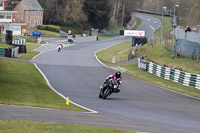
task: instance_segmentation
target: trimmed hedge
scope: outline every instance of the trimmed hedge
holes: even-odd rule
[[[45,30],[46,29],[46,25],[38,25],[37,28],[41,30]]]
[[[55,32],[59,32],[60,28],[61,30],[60,26],[48,25],[38,25],[37,28],[41,30],[46,30]]]

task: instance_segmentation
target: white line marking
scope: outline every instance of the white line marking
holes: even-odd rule
[[[48,79],[37,65],[35,62],[34,65],[41,74],[45,80],[47,84],[50,88],[51,89],[60,96],[64,99],[66,100],[67,98],[63,95],[54,89],[50,83]],[[89,112],[81,112],[84,113],[99,113],[97,111],[87,108],[74,102],[70,100],[69,101],[70,103],[75,105],[86,110],[91,111]],[[42,51],[38,54],[32,58],[32,60],[36,58],[44,52],[48,52],[56,49],[57,48],[45,51]],[[63,47],[66,47],[73,46],[76,44],[71,44],[73,45],[67,45]],[[48,43],[47,41],[47,43],[40,46],[39,48],[44,46],[45,45],[49,44]],[[37,50],[36,49],[38,48],[34,49],[35,51],[39,51]]]
[[[40,53],[36,55],[31,59],[33,60],[39,56],[39,55],[43,53],[44,52],[40,51],[36,50],[48,44],[47,40],[46,43],[35,49],[32,50],[36,51],[40,52]]]
[[[150,25],[150,27],[154,32],[155,30],[155,28]]]
[[[62,94],[55,90],[50,83],[48,79],[37,65],[38,64],[34,63],[35,66],[41,74],[45,80],[48,86],[56,93],[64,99],[67,100],[67,98]],[[85,113],[98,113],[98,112],[91,109],[85,107],[76,103],[71,101],[70,99],[69,102],[77,106],[86,110],[87,110],[91,112],[82,112]]]
[[[63,95],[54,89],[47,78],[41,70],[37,65],[35,62],[34,65],[41,74],[45,80],[48,86],[56,93],[64,99],[66,100],[67,98]],[[69,101],[69,102],[77,106],[86,110],[91,111],[89,112],[82,112],[85,113],[99,113],[97,111],[87,108],[74,102],[70,100]],[[51,51],[56,49],[50,49],[52,50],[43,51],[38,54],[39,55],[34,56],[32,60],[36,58],[41,54],[44,52],[46,52]],[[45,45],[49,43],[47,41],[47,43]],[[43,45],[39,47],[45,46]],[[37,51],[36,49],[35,51]]]

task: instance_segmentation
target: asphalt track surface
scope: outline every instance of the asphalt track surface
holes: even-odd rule
[[[71,101],[96,111],[98,111],[98,114],[92,114],[76,112],[26,107],[14,106],[0,105],[0,119],[21,119],[37,121],[54,122],[92,125],[99,126],[112,127],[120,129],[126,129],[136,131],[140,131],[158,133],[200,133],[200,100],[174,92],[168,90],[139,80],[122,73],[123,81],[120,94],[113,94],[105,100],[98,98],[99,88],[104,79],[109,75],[116,71],[102,65],[96,58],[94,54],[96,51],[127,40],[131,40],[131,38],[123,37],[118,39],[79,44],[63,48],[61,52],[57,52],[55,49],[59,42],[65,42],[66,40],[62,39],[48,38],[46,39],[49,43],[37,49],[43,52],[31,61],[36,64],[46,76],[51,84],[57,91],[65,96],[70,98]],[[148,25],[147,23],[143,22],[143,24]]]
[[[148,37],[158,29],[161,25],[161,21],[159,19],[149,16],[141,15],[137,14],[133,15],[141,19],[142,21],[142,25],[136,30],[144,30],[147,37]]]

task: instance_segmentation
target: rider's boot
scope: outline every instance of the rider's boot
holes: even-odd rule
[[[118,88],[114,90],[115,93],[119,93],[120,91],[120,89]]]

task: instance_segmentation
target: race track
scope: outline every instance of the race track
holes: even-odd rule
[[[116,123],[120,126],[119,122],[115,121],[120,120],[128,121],[129,129],[140,131],[163,133],[175,132],[178,133],[200,133],[200,100],[179,94],[157,86],[152,85],[126,75],[122,73],[123,81],[120,94],[112,94],[108,99],[104,100],[98,98],[99,88],[101,84],[107,76],[115,72],[115,70],[110,69],[99,63],[94,54],[96,51],[124,41],[131,40],[131,38],[126,37],[122,37],[112,40],[110,40],[79,44],[63,48],[61,52],[57,52],[55,49],[59,42],[63,42],[67,41],[63,39],[45,38],[49,43],[37,49],[44,52],[31,61],[36,64],[46,76],[50,82],[50,83],[57,91],[76,103],[99,112],[99,114],[113,118],[110,123]],[[140,28],[140,30],[145,27],[149,27],[147,17],[147,21],[143,21],[143,24]],[[155,22],[155,28],[160,27],[159,22]],[[150,35],[152,31],[150,28],[147,33]],[[131,124],[135,128],[130,128]],[[95,123],[95,120],[90,120]],[[151,20],[155,20],[152,17]]]

